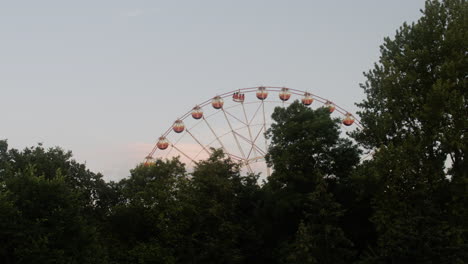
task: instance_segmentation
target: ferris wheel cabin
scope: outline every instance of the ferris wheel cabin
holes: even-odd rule
[[[217,109],[221,109],[222,108],[224,103],[223,99],[219,96],[217,96],[212,99],[212,104],[213,108]]]
[[[267,98],[268,94],[268,93],[265,87],[259,87],[256,93],[257,98],[261,100],[265,100]]]

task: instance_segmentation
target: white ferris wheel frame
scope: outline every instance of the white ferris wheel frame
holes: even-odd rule
[[[274,101],[263,99],[253,102],[244,102],[243,100],[234,105],[226,107],[223,106],[207,116],[203,113],[202,117],[190,127],[184,127],[182,136],[176,141],[168,141],[167,136],[171,133],[175,133],[172,125],[162,134],[161,138],[167,141],[170,149],[160,150],[158,147],[158,140],[148,155],[145,157],[144,164],[148,164],[152,162],[154,154],[158,151],[167,151],[166,159],[173,149],[195,164],[197,164],[197,158],[203,151],[210,155],[211,151],[210,147],[216,142],[220,145],[224,153],[242,166],[245,166],[250,173],[254,173],[251,164],[264,159],[268,149],[262,150],[256,143],[261,134],[265,134],[267,127],[265,107],[265,103],[275,103],[290,104],[287,100]],[[285,87],[262,86],[257,87],[243,88],[230,91],[209,99],[197,105],[201,109],[211,105],[213,98],[230,98],[236,93],[248,94],[251,93],[256,93],[261,89],[267,92],[275,92],[280,93],[286,91],[292,95],[304,96],[307,95],[323,105],[332,105],[335,111],[345,117],[352,118],[353,122],[359,129],[363,128],[362,124],[353,114],[336,104],[332,101],[309,92]],[[201,148],[200,152],[194,156],[189,155],[182,149],[176,146],[184,135],[189,135]],[[211,132],[214,138],[209,144],[203,144],[191,131],[192,129],[204,123]],[[222,134],[218,134],[209,122],[209,118],[221,112],[228,124],[229,130]],[[239,151],[241,156],[235,155],[224,146],[222,139],[223,137],[230,134],[232,135]],[[246,110],[245,105],[259,103],[254,115],[249,120]],[[240,106],[244,115],[240,118],[230,112],[231,109]],[[193,109],[180,116],[176,121],[183,121],[191,116]],[[252,124],[258,113],[261,112],[263,123]],[[245,125],[239,128],[233,128],[230,118]],[[249,152],[246,154],[241,146],[242,141],[249,144]],[[249,136],[247,137],[237,132],[238,130],[247,128]],[[256,134],[252,133],[251,126],[262,126]],[[266,166],[267,177],[271,175],[270,168]],[[264,143],[267,147],[267,140],[264,136]]]

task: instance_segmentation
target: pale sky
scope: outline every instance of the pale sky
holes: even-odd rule
[[[92,171],[103,173],[106,180],[118,180],[129,175],[128,171],[141,161],[150,150],[155,140],[179,116],[198,103],[221,93],[240,88],[263,85],[282,86],[309,91],[326,98],[353,112],[358,109],[353,105],[365,96],[358,84],[365,80],[361,72],[369,70],[378,59],[380,46],[385,36],[393,37],[397,28],[404,22],[416,22],[425,3],[421,0],[291,1],[268,0],[156,1],[121,0],[39,1],[0,1],[0,139],[8,139],[10,147],[22,148],[42,142],[46,146],[59,146],[67,150],[72,150],[77,161],[85,162]]]

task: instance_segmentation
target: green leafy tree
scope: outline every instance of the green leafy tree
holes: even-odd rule
[[[67,160],[64,155],[52,160],[42,160],[38,162],[43,156],[54,156],[53,152],[58,151],[58,149],[47,151],[40,146],[28,149],[22,152],[14,149],[9,150],[6,141],[0,141],[0,162],[2,166],[0,170],[0,238],[2,245],[0,252],[0,262],[6,263],[106,263],[106,252],[99,240],[100,236],[88,208],[83,201],[83,193],[81,189],[76,189],[66,181],[66,177],[59,166],[55,167],[57,163],[65,164]],[[36,166],[40,167],[41,171],[37,170]],[[27,158],[30,162],[24,162]]]
[[[309,201],[310,194],[316,191],[318,186],[325,181],[332,185],[336,185],[346,181],[359,161],[359,152],[356,146],[352,144],[350,140],[340,137],[339,120],[331,118],[328,109],[322,108],[314,110],[304,106],[298,102],[294,102],[287,108],[276,108],[272,116],[274,122],[266,135],[272,140],[266,158],[269,165],[274,167],[274,171],[263,188],[265,193],[264,204],[263,234],[267,249],[271,252],[279,252],[282,256],[285,252],[278,249],[282,247],[290,248],[286,246],[293,240],[301,221],[307,222],[305,229],[316,231],[316,227],[309,229],[310,225],[320,225],[324,222],[309,223],[304,220],[306,214],[314,214],[321,210],[333,215],[338,213],[335,206],[314,207],[315,212],[305,212],[306,205]],[[277,254],[270,253],[269,261],[274,262],[282,257]],[[339,215],[332,224],[339,230]],[[329,245],[342,245],[337,241]],[[317,259],[324,259],[320,256],[313,256]],[[325,193],[332,191],[330,187]]]
[[[305,212],[305,219],[301,221],[295,238],[289,250],[285,263],[349,263],[353,256],[352,245],[351,241],[347,239],[343,231],[339,226],[339,220],[343,213],[341,206],[334,200],[332,195],[327,191],[325,181],[322,180],[317,186],[313,192],[309,194]]]
[[[303,105],[296,101],[287,108],[276,107],[272,115],[273,123],[267,132],[266,136],[272,140],[268,150],[267,161],[269,165],[274,167],[274,175],[268,180],[283,185],[287,188],[293,188],[298,191],[310,192],[311,186],[315,186],[313,177],[309,177],[310,174],[317,170],[323,174],[323,177],[344,178],[349,176],[353,167],[359,162],[359,153],[356,147],[352,145],[350,140],[340,137],[339,120],[331,118],[328,109],[324,108],[313,110]],[[294,175],[289,174],[293,171]]]
[[[104,215],[108,209],[106,205],[109,198],[106,194],[108,186],[104,181],[101,174],[94,173],[88,170],[84,164],[80,164],[72,158],[72,153],[57,147],[46,149],[40,143],[36,146],[27,148],[21,151],[16,149],[7,150],[8,144],[3,140],[3,146],[5,150],[2,155],[3,168],[0,171],[0,178],[5,180],[17,172],[22,171],[26,168],[33,166],[36,174],[44,176],[47,179],[53,179],[56,175],[57,170],[60,170],[66,184],[75,191],[79,193],[80,202],[82,207],[86,209],[89,214],[98,217],[98,214]]]
[[[423,15],[417,23],[403,25],[396,33],[394,39],[386,38],[381,48],[381,57],[374,69],[365,74],[367,81],[362,85],[367,98],[357,106],[361,107],[360,114],[364,129],[355,134],[356,139],[366,147],[377,150],[368,172],[370,177],[379,181],[380,191],[375,198],[375,213],[373,219],[378,231],[378,248],[372,261],[380,261],[384,263],[461,263],[468,258],[467,235],[468,174],[466,162],[468,114],[466,74],[468,70],[467,48],[468,44],[468,3],[463,0],[448,0],[444,1],[427,1]]]
[[[187,257],[181,261],[185,263],[256,263],[256,251],[259,247],[257,232],[252,222],[257,206],[259,187],[257,183],[257,177],[253,175],[241,176],[238,165],[228,158],[219,150],[215,150],[209,159],[198,163],[193,172],[189,188],[185,194],[192,207],[191,226],[187,233],[190,244],[185,253]]]
[[[443,173],[436,174],[427,166],[424,154],[417,154],[419,147],[414,141],[408,140],[405,144],[398,146],[390,145],[376,154],[373,161],[375,168],[371,173],[375,173],[383,185],[374,200],[375,210],[372,219],[376,225],[378,233],[378,245],[376,254],[370,257],[371,262],[396,263],[455,263],[463,259],[463,238],[459,228],[451,222],[452,207],[447,203],[450,201],[449,182],[443,179]]]
[[[163,161],[158,159],[154,164],[148,166],[140,165],[133,169],[129,178],[121,180],[116,187],[118,194],[118,202],[113,208],[107,219],[107,231],[109,243],[114,245],[110,252],[110,259],[117,263],[175,263],[176,257],[176,249],[182,246],[183,240],[180,235],[184,229],[186,217],[183,217],[183,201],[179,199],[181,187],[187,179],[184,165],[177,159]]]
[[[382,57],[374,69],[365,74],[367,81],[362,85],[367,97],[363,102],[357,105],[362,109],[359,113],[364,127],[355,137],[368,148],[378,148],[392,143],[397,144],[404,141],[408,136],[416,136],[424,147],[423,151],[432,157],[439,167],[448,158],[451,164],[448,174],[455,178],[466,177],[466,158],[467,144],[466,135],[468,124],[468,104],[466,100],[467,86],[466,73],[468,69],[468,60],[466,55],[468,23],[466,22],[467,2],[460,0],[428,1],[422,17],[418,22],[411,25],[405,23],[397,32],[394,39],[386,38],[381,48]]]

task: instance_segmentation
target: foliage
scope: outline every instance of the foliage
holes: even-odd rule
[[[366,73],[367,81],[363,86],[367,98],[358,105],[362,109],[360,113],[364,129],[354,135],[365,147],[378,149],[370,163],[367,176],[378,181],[379,191],[374,194],[374,211],[372,219],[378,231],[378,243],[370,259],[387,263],[460,263],[467,258],[467,225],[468,179],[466,159],[467,145],[466,134],[468,123],[466,76],[468,64],[466,50],[468,43],[467,2],[460,0],[428,1],[421,20],[411,25],[405,24],[397,31],[394,39],[386,38],[381,48],[381,57],[374,69]]]
[[[90,213],[92,206],[88,197],[83,196],[84,190],[93,186],[78,186],[71,183],[73,179],[85,179],[90,182],[100,177],[87,171],[77,164],[68,160],[70,156],[59,149],[51,149],[47,151],[40,146],[27,149],[23,152],[7,149],[6,141],[3,141],[0,155],[2,166],[0,177],[1,181],[0,204],[0,238],[2,245],[0,252],[1,263],[102,263],[106,261],[105,254],[99,239],[99,233],[96,227],[92,225],[94,215]],[[64,174],[61,168],[68,168],[71,174]],[[92,189],[96,194],[97,189]]]
[[[276,108],[272,116],[274,122],[266,134],[271,140],[267,160],[269,164],[274,166],[274,171],[263,188],[265,193],[264,210],[264,222],[268,224],[264,227],[265,239],[269,243],[264,247],[269,247],[271,252],[279,252],[280,255],[271,255],[268,260],[282,259],[286,251],[291,250],[289,245],[296,235],[296,245],[298,240],[307,238],[298,238],[296,233],[310,235],[307,230],[314,232],[321,229],[331,229],[334,234],[341,234],[331,238],[337,240],[318,246],[320,237],[312,237],[312,243],[309,254],[315,254],[314,259],[321,261],[327,261],[326,253],[333,247],[338,246],[335,250],[346,250],[340,240],[347,241],[339,224],[341,214],[338,205],[332,196],[332,188],[323,188],[329,184],[335,186],[344,184],[359,161],[359,150],[349,140],[341,137],[339,127],[339,119],[331,119],[329,110],[324,108],[313,110],[297,102],[293,102],[288,108]],[[320,218],[310,217],[317,214],[334,215],[333,222],[325,223]],[[318,203],[312,201],[321,198],[326,199]]]
[[[318,184],[314,191],[308,195],[308,199],[305,210],[306,214],[305,219],[301,221],[285,262],[286,263],[349,263],[353,255],[352,244],[345,236],[344,232],[339,226],[338,220],[342,216],[343,212],[340,205],[334,201],[333,196],[327,191],[325,181],[321,180]]]
[[[208,160],[200,162],[195,168],[187,194],[194,213],[190,232],[191,252],[195,254],[185,261],[199,263],[211,263],[215,260],[222,263],[243,263],[247,260],[243,251],[250,251],[255,242],[255,231],[249,222],[256,207],[256,196],[259,190],[257,183],[257,177],[253,175],[241,176],[238,165],[234,163],[217,149]]]
[[[184,223],[179,221],[182,213],[181,203],[178,199],[180,188],[186,175],[184,165],[177,159],[163,161],[158,159],[155,164],[150,166],[139,165],[131,171],[130,178],[121,180],[116,188],[119,194],[117,201],[107,219],[106,229],[109,236],[109,243],[115,245],[110,251],[110,259],[116,263],[175,263],[174,249],[179,241],[175,234],[179,234],[180,225]]]

